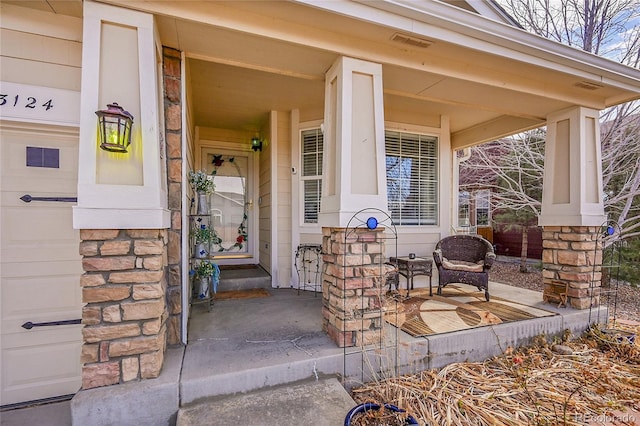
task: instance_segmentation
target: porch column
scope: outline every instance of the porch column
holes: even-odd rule
[[[593,301],[597,306],[600,282],[601,247],[596,247],[597,232],[606,219],[604,212],[601,153],[598,110],[576,107],[549,115],[547,122],[547,133],[541,216],[538,224],[543,227],[543,279],[545,300],[552,300],[558,288],[566,287],[567,304],[578,309],[588,309]]]
[[[84,273],[79,279],[83,288],[83,323],[82,382],[85,389],[159,376],[163,365],[166,336],[166,312],[167,229],[170,225],[170,216],[167,204],[165,142],[158,70],[162,58],[155,40],[156,29],[153,15],[85,0],[83,4],[83,38],[79,157],[78,162],[78,200],[73,212],[73,227],[80,230]],[[126,152],[114,152],[102,149],[99,140],[96,111],[105,109],[111,103],[116,103],[132,115],[131,142]]]
[[[323,159],[324,174],[319,222],[323,227],[323,260],[326,266],[323,276],[323,325],[326,332],[340,347],[374,343],[376,325],[369,319],[367,310],[359,307],[377,305],[370,299],[375,280],[372,256],[378,256],[385,251],[366,252],[380,249],[378,244],[352,246],[344,242],[345,228],[355,213],[366,208],[377,208],[387,212],[387,197],[384,140],[384,118],[381,65],[341,56],[326,73],[325,90],[324,154]],[[375,231],[368,231],[362,238],[377,240]]]
[[[387,211],[387,197],[384,140],[384,120],[381,65],[350,58],[340,57],[327,73],[325,83],[325,121],[323,126],[324,140],[323,166],[325,167],[322,189],[321,209],[319,213],[319,223],[323,226],[346,226],[353,215],[360,210],[373,207]]]

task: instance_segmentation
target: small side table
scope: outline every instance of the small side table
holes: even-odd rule
[[[429,277],[429,284],[430,296],[432,296],[432,260],[420,257],[416,257],[412,259],[407,256],[401,257],[390,257],[389,262],[397,264],[398,268],[398,273],[406,278],[407,282],[407,296],[410,290],[414,288],[413,282],[415,276],[423,275]]]

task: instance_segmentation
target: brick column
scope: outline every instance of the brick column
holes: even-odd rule
[[[599,305],[599,298],[601,279],[602,252],[601,247],[596,248],[598,227],[587,226],[575,227],[545,226],[542,234],[543,242],[543,293],[546,299],[553,300],[554,289],[559,285],[567,285],[567,304],[578,309],[586,309],[590,307],[593,299],[594,306]],[[594,262],[597,266],[594,274]],[[593,294],[590,292],[593,287]]]
[[[167,230],[85,230],[80,231],[80,251],[84,273],[81,277],[82,294],[84,306],[82,311],[83,335],[84,342],[81,355],[82,369],[82,388],[87,389],[137,380],[157,377],[160,373],[164,358],[167,313],[165,301],[166,283],[165,279]]]
[[[349,240],[345,241],[346,228],[334,228],[324,227],[323,232],[323,260],[325,267],[323,274],[323,329],[339,347],[360,346],[380,343],[382,322],[381,317],[382,298],[381,293],[384,271],[382,267],[384,248],[383,230],[349,229]]]
[[[168,323],[167,343],[171,345],[177,345],[181,343],[182,315],[181,284],[182,270],[181,263],[182,215],[181,211],[183,198],[182,189],[182,162],[183,158],[182,147],[181,62],[181,53],[175,49],[163,47],[163,77],[165,93],[165,128],[167,151],[168,207],[171,212],[171,226],[168,232],[168,260],[169,272],[168,277],[167,302],[169,314]]]

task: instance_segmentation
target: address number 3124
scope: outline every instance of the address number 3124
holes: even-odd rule
[[[0,106],[4,106],[17,107],[24,106],[24,108],[32,109],[36,109],[38,107],[42,107],[44,111],[48,111],[53,108],[53,103],[52,98],[40,105],[39,104],[36,98],[30,96],[28,97],[22,97],[18,94],[12,96],[5,94],[0,94]]]

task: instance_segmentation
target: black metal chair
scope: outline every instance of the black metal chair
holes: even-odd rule
[[[461,283],[474,286],[485,291],[485,298],[488,302],[490,298],[488,286],[488,271],[491,267],[496,257],[491,243],[482,237],[475,235],[456,235],[442,238],[437,244],[433,256],[438,270],[439,280],[437,294],[442,295],[442,288],[451,283]]]

